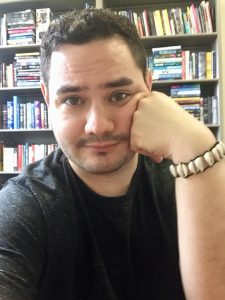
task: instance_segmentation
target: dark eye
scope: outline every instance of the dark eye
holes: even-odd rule
[[[78,97],[69,97],[65,99],[64,102],[65,103],[68,105],[73,105],[71,106],[78,105],[82,104],[82,100]]]
[[[117,102],[122,101],[126,99],[128,99],[126,98],[130,95],[129,94],[124,92],[120,92],[115,94],[111,97],[111,101],[113,102]]]

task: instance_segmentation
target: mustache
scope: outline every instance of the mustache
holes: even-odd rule
[[[130,140],[130,136],[129,134],[121,133],[116,135],[108,134],[100,136],[96,136],[94,135],[90,137],[86,138],[81,138],[76,142],[77,147],[81,147],[86,145],[89,144],[97,142],[101,143],[102,142],[106,142],[110,141],[117,142],[125,142]]]

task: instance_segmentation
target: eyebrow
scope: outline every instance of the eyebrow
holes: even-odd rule
[[[107,82],[99,85],[100,88],[107,88],[120,87],[130,85],[133,83],[133,79],[132,81],[131,79],[126,77],[123,77],[117,80]]]
[[[103,83],[98,86],[100,88],[114,88],[118,87],[127,86],[133,84],[133,80],[130,80],[132,79],[125,77],[123,77],[116,80]],[[57,91],[57,95],[68,93],[75,93],[87,90],[90,88],[87,86],[81,86],[63,85],[65,86],[61,86]]]
[[[79,86],[63,85],[65,86],[61,86],[57,91],[57,95],[68,93],[75,93],[83,91],[88,89],[88,87],[86,86],[81,87]]]

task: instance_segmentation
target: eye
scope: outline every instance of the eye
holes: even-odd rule
[[[126,100],[130,95],[129,93],[123,92],[119,92],[113,95],[112,96],[110,100],[113,102],[118,102]]]
[[[79,105],[83,103],[83,102],[80,97],[70,96],[72,97],[67,97],[64,101],[65,104],[73,106]]]

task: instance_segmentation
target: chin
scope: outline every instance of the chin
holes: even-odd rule
[[[121,157],[121,156],[117,159],[112,160],[108,159],[107,159],[106,155],[101,157],[101,159],[97,158],[94,162],[93,160],[88,161],[87,159],[83,159],[77,160],[78,159],[73,160],[73,164],[74,164],[79,168],[88,173],[97,174],[107,174],[118,171],[122,168],[131,160],[135,153],[129,152],[130,153],[125,156]]]

